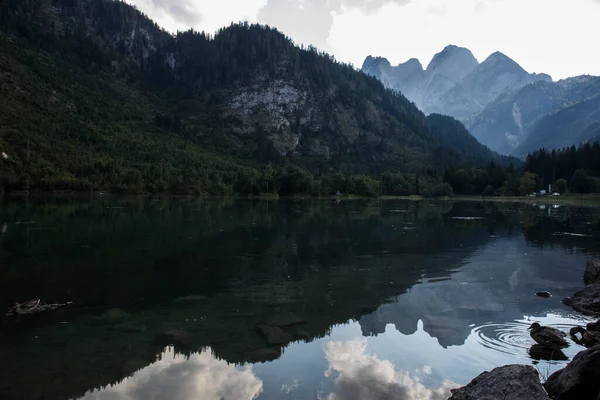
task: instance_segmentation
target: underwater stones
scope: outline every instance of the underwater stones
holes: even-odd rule
[[[173,304],[178,305],[188,305],[197,303],[202,302],[204,302],[207,298],[206,296],[198,295],[187,295],[189,296],[184,296],[176,298],[173,300]]]
[[[582,313],[590,315],[600,315],[600,282],[598,282],[587,286],[571,296],[564,299],[563,303]]]
[[[234,313],[230,313],[224,314],[220,317],[223,319],[236,319],[238,318],[243,319],[248,318],[252,318],[257,316],[257,314],[253,312],[241,313],[238,312]]]
[[[543,298],[550,298],[552,296],[550,292],[546,291],[538,291],[540,292],[536,292],[536,296]]]
[[[126,312],[122,310],[117,308],[113,308],[103,313],[100,317],[100,321],[109,324],[115,324],[120,323],[128,319],[130,315]]]
[[[564,400],[573,399],[595,399],[599,398],[600,392],[600,346],[596,346],[590,349],[582,351],[576,355],[570,363],[564,368],[554,373],[548,378],[544,384],[546,390],[552,399]]]
[[[263,324],[259,324],[257,327],[258,331],[266,338],[268,344],[271,345],[286,344],[294,340],[294,337],[289,333],[283,331],[280,327],[276,326],[271,326]]]
[[[294,314],[285,314],[273,315],[267,318],[264,322],[267,325],[279,327],[287,327],[300,324],[306,323],[306,320],[303,319]]]
[[[116,328],[119,332],[124,333],[141,333],[146,331],[147,327],[144,325],[142,325],[134,323],[124,323],[116,326]]]
[[[584,282],[585,286],[599,282],[600,282],[600,259],[592,259],[586,263],[586,268],[584,274]]]
[[[488,400],[503,400],[508,399],[531,400],[542,400],[549,399],[540,382],[538,373],[533,367],[526,365],[508,365],[484,372],[471,381],[468,385],[458,389],[451,389],[452,395],[448,400],[471,400],[475,399]]]

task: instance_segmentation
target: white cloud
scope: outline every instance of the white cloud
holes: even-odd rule
[[[212,33],[219,28],[243,20],[265,23],[276,27],[298,43],[310,44],[332,53],[339,60],[352,63],[359,68],[367,55],[385,56],[394,64],[416,57],[425,65],[448,44],[469,47],[480,61],[495,51],[501,51],[514,59],[530,72],[548,72],[556,78],[585,74],[600,75],[600,53],[597,49],[597,18],[600,13],[600,0],[456,0],[451,2],[440,0],[128,0],[170,31],[182,30],[190,27]]]
[[[189,357],[175,353],[172,347],[166,349],[160,356],[158,361],[134,373],[134,375],[125,379],[119,383],[102,389],[86,393],[81,400],[160,400],[164,399],[183,400],[200,398],[207,400],[233,399],[248,400],[255,399],[262,391],[262,381],[255,376],[251,367],[237,367],[222,360],[215,358],[210,350],[194,354]]]
[[[266,5],[268,0],[126,0],[131,4],[135,5],[142,11],[158,22],[162,27],[172,32],[193,28],[197,30],[212,33],[222,27],[227,26],[233,22],[245,21],[256,22],[259,10]]]
[[[326,376],[330,376],[334,371],[339,374],[335,381],[335,391],[328,396],[327,400],[372,400],[383,399],[438,400],[447,399],[450,395],[450,389],[456,387],[457,385],[447,381],[438,389],[430,389],[425,387],[421,381],[420,377],[401,370],[396,370],[395,366],[388,360],[382,360],[373,355],[366,354],[367,340],[359,340],[343,342],[328,342],[326,350],[326,358],[329,363],[329,368],[326,372]],[[427,375],[431,373],[431,369],[425,366],[418,374]]]
[[[501,51],[517,61],[530,72],[547,72],[557,79],[586,73],[600,75],[600,54],[597,50],[595,21],[600,13],[600,8],[591,0],[573,0],[567,4],[560,0],[462,0],[454,1],[443,9],[444,3],[439,0],[415,0],[408,5],[400,6],[389,4],[369,15],[358,9],[347,9],[335,17],[328,41],[329,47],[338,59],[350,61],[359,66],[368,54],[387,57],[394,65],[416,56],[426,66],[434,54],[450,43],[469,48],[481,62],[494,51]]]

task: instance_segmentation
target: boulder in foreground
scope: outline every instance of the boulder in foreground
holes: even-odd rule
[[[596,346],[592,348],[578,353],[567,366],[551,375],[543,385],[552,399],[562,400],[575,399],[585,400],[589,399],[594,400],[600,398],[600,346]]]
[[[491,371],[484,372],[471,381],[469,384],[461,388],[452,390],[452,395],[449,400],[503,400],[508,399],[531,400],[547,400],[548,396],[540,382],[538,373],[533,367],[525,365],[509,365],[496,368]]]
[[[587,286],[583,289],[568,297],[563,300],[564,304],[569,306],[582,313],[590,315],[600,315],[600,282],[598,282]]]

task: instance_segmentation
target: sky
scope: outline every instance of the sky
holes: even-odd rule
[[[555,80],[585,74],[600,75],[600,44],[597,23],[600,17],[600,0],[179,0],[127,0],[170,32],[191,28],[211,33],[232,22],[247,21],[273,26],[292,38],[297,44],[312,45],[335,56],[338,61],[349,63],[360,69],[367,55],[385,57],[394,65],[417,57],[425,68],[434,55],[450,44],[469,48],[480,62],[495,51],[500,51],[512,58],[530,72],[550,74]]]

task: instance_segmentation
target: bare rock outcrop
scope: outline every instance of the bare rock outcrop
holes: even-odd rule
[[[594,400],[600,398],[600,346],[596,346],[592,348],[578,353],[567,366],[551,375],[543,385],[552,399],[561,400],[573,399],[584,400]]]
[[[484,372],[471,381],[469,384],[461,388],[452,390],[452,396],[447,400],[500,400],[509,399],[532,400],[543,400],[549,398],[540,382],[538,373],[533,367],[525,365],[508,365]]]

